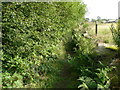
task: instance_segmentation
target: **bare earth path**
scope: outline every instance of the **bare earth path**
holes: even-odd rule
[[[59,79],[57,83],[55,83],[54,87],[57,88],[77,88],[76,82],[78,78],[79,77],[75,77],[78,76],[74,74],[77,74],[73,69],[71,65],[69,64],[67,60],[64,60],[62,66],[63,66],[61,71],[59,75],[60,79],[60,81]]]

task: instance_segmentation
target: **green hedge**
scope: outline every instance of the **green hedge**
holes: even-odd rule
[[[60,57],[61,41],[63,41],[67,34],[73,30],[84,18],[85,10],[85,5],[81,2],[6,2],[2,3],[2,29],[3,57],[3,62],[2,66],[3,70],[3,87],[19,87],[17,88],[24,87],[37,87],[37,86],[42,88],[49,87],[50,87],[49,83],[44,83],[43,85],[41,84],[42,80],[40,77],[42,75],[47,75],[47,74],[55,72],[56,69],[57,71],[57,68],[53,67],[53,65]],[[48,80],[45,81],[48,82]]]

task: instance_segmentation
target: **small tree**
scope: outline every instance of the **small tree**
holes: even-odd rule
[[[88,23],[90,19],[88,18],[85,19]]]
[[[101,22],[101,17],[99,15],[97,18],[98,23],[99,22]]]
[[[92,22],[95,22],[97,20],[93,19],[92,18]]]

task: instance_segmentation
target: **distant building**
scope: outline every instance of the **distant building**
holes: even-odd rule
[[[107,19],[103,19],[102,18],[101,23],[107,23],[108,20]]]
[[[114,23],[118,22],[118,19],[104,19],[103,18],[102,23]]]
[[[118,19],[110,19],[106,22],[110,23],[114,23],[118,22]]]

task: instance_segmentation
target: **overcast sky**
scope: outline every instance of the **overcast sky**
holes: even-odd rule
[[[98,16],[99,16],[103,19],[117,19],[118,17],[118,3],[120,0],[83,0],[84,3],[87,4],[87,8],[88,12],[86,15],[86,18],[92,18],[96,19],[97,17]]]

